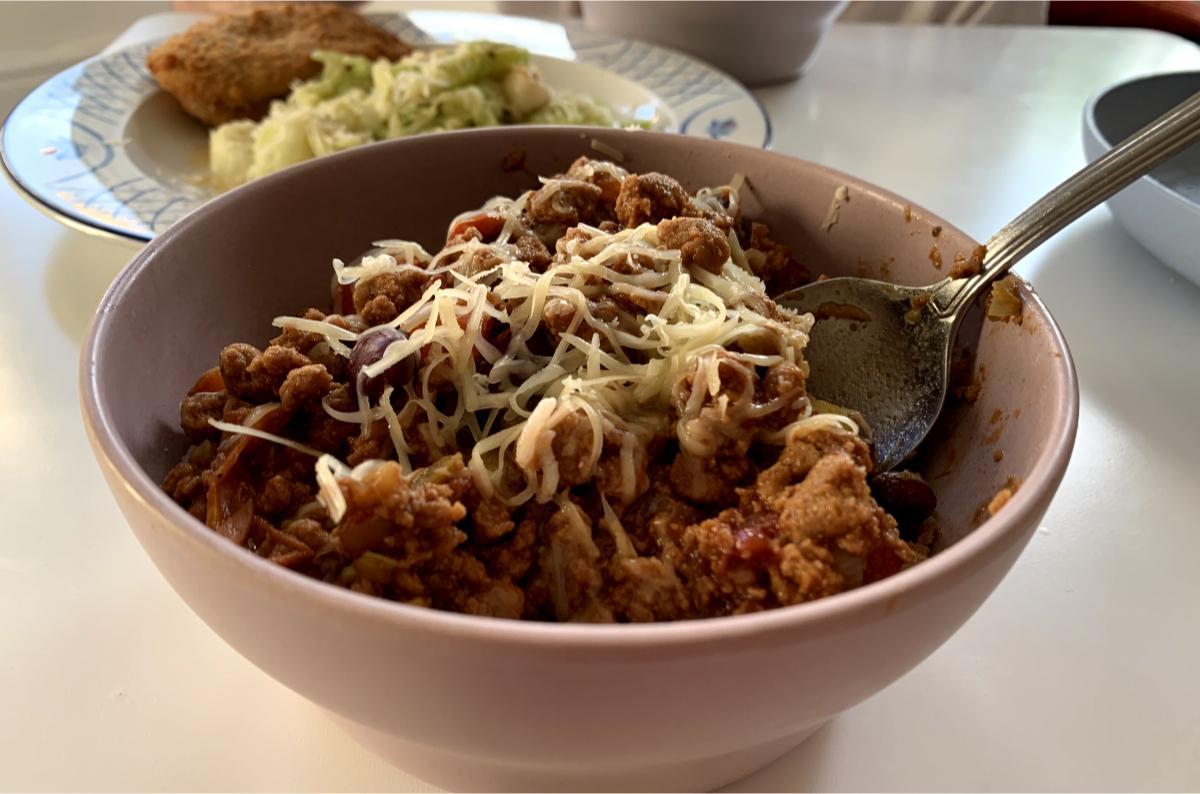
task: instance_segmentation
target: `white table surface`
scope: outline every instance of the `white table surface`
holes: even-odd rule
[[[1080,371],[1082,412],[1075,455],[1054,505],[1015,569],[975,617],[941,649],[896,684],[830,723],[799,749],[731,789],[1194,789],[1200,786],[1200,523],[1196,518],[1200,440],[1194,413],[1200,389],[1200,289],[1160,266],[1100,209],[1090,214],[1021,265],[1062,325]],[[134,252],[131,246],[71,231],[42,216],[0,182],[0,500],[6,520],[0,555],[0,788],[120,790],[423,790],[429,787],[376,758],[341,733],[320,711],[246,662],[190,613],[145,557],[114,505],[85,441],[77,405],[76,360],[88,318],[109,281]],[[984,238],[1037,196],[1083,164],[1079,113],[1087,97],[1115,80],[1160,71],[1200,68],[1200,49],[1182,40],[1150,32],[1055,29],[895,29],[845,26],[834,29],[818,61],[801,81],[757,91],[773,118],[777,150],[830,164],[889,187]]]

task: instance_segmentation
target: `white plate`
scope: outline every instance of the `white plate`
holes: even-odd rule
[[[101,55],[63,71],[32,92],[11,112],[0,137],[0,153],[11,178],[34,202],[71,226],[147,241],[213,196],[204,179],[207,172],[207,131],[158,88],[145,66],[146,53],[160,42],[151,41]],[[657,128],[760,146],[769,144],[770,124],[759,102],[732,78],[692,58],[661,47],[531,19],[459,12],[412,12],[405,16],[381,15],[376,20],[414,44],[484,39],[515,44],[531,50],[550,86],[589,94]]]

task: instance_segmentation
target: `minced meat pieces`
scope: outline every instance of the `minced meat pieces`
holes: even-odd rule
[[[581,484],[590,478],[592,471],[592,463],[591,459],[595,445],[592,426],[583,411],[573,411],[557,422],[553,428],[554,435],[551,444],[551,448],[557,462],[559,487]]]
[[[612,298],[606,296],[597,299],[588,301],[588,308],[591,315],[602,322],[611,323],[617,322],[620,316],[621,312],[620,308]]]
[[[202,492],[205,487],[202,475],[202,469],[188,462],[181,462],[171,469],[164,479],[162,487],[174,500],[185,507]]]
[[[886,576],[920,560],[920,555],[900,538],[895,520],[875,502],[868,485],[869,453],[865,442],[846,431],[819,430],[804,434],[790,443],[778,462],[759,476],[755,489],[755,501],[778,513],[780,531],[802,547],[815,544],[832,555],[833,569],[844,578],[837,589],[843,589]]]
[[[253,404],[239,398],[227,395],[221,417],[221,421],[231,424],[243,424],[244,420],[254,408]]]
[[[337,353],[327,345],[320,345],[309,350],[307,354],[313,363],[324,367],[334,381],[341,381],[347,379],[349,370],[347,359]]]
[[[181,427],[193,442],[219,438],[220,432],[209,423],[211,419],[220,420],[224,413],[227,396],[224,392],[200,392],[185,397],[180,406]]]
[[[284,567],[295,568],[313,557],[313,550],[294,537],[281,531],[268,521],[260,516],[255,516],[252,522],[249,542],[258,554]]]
[[[615,209],[622,181],[628,172],[613,164],[579,157],[565,173],[560,174],[530,195],[527,205],[528,219],[537,226],[571,226],[582,222],[594,226],[612,223],[616,216]]]
[[[632,622],[644,622],[679,619],[689,615],[689,601],[683,585],[673,567],[657,557],[618,560],[613,563],[609,575],[612,584],[606,598],[616,620]]]
[[[650,453],[644,440],[627,431],[609,430],[604,433],[602,451],[595,476],[597,490],[615,504],[626,505],[647,491],[650,486],[649,470]],[[626,479],[628,474],[632,475],[628,483]],[[628,447],[628,460],[625,456]]]
[[[319,404],[307,405],[303,420],[306,443],[318,450],[340,457],[346,454],[346,448],[351,438],[355,437],[360,430],[357,425],[341,421],[327,414]]]
[[[659,557],[671,563],[678,563],[681,556],[679,545],[686,527],[701,520],[704,514],[696,506],[683,501],[675,496],[667,484],[665,472],[659,467],[650,476],[651,487],[624,512],[622,521],[630,538],[640,555]]]
[[[525,598],[521,589],[506,581],[493,579],[489,574],[485,565],[472,555],[457,550],[449,554],[436,556],[426,565],[419,567],[418,572],[424,592],[433,594],[430,606],[468,614],[515,619],[520,618],[524,612]]]
[[[251,345],[243,343],[235,343],[224,348],[219,355],[219,368],[228,393],[233,396],[256,402],[268,400],[272,396],[271,379],[266,373],[247,371],[253,361],[260,356],[260,351]]]
[[[515,242],[518,258],[529,264],[531,269],[537,272],[542,272],[551,264],[552,258],[546,246],[535,234],[522,234]]]
[[[895,521],[874,502],[867,486],[865,469],[845,453],[820,458],[802,482],[789,488],[775,500],[779,510],[779,527],[801,553],[795,560],[804,574],[798,578],[787,570],[781,572],[790,583],[791,602],[827,595],[884,577],[920,560],[920,556],[900,539]],[[806,590],[813,568],[824,572],[826,581],[819,592],[811,593]]]
[[[781,409],[767,415],[761,422],[761,426],[779,430],[789,421],[794,412],[788,409],[802,408],[807,403],[806,376],[798,365],[787,362],[782,362],[769,368],[759,384],[758,402],[762,404],[780,403]]]
[[[809,280],[808,270],[793,259],[791,250],[788,246],[778,243],[771,237],[769,228],[762,223],[751,223],[750,227],[748,259],[754,272],[766,282],[769,294],[776,294],[801,285]]]
[[[430,278],[418,270],[405,270],[394,273],[384,273],[356,283],[353,292],[353,304],[355,310],[370,327],[388,322],[422,296]]]
[[[451,238],[447,244],[447,248],[475,241],[481,243],[476,246],[469,246],[463,251],[448,255],[442,260],[442,266],[450,265],[454,272],[464,276],[471,276],[489,269],[501,263],[502,259],[492,246],[483,243],[484,235],[479,229],[473,226],[467,226],[463,231]],[[450,285],[456,282],[451,273],[445,273],[441,279],[444,284]],[[414,301],[419,297],[419,292],[413,299]],[[427,287],[423,284],[421,292]],[[527,242],[527,250],[531,250]]]
[[[305,331],[292,327],[285,327],[278,336],[271,340],[270,345],[288,347],[308,356],[312,348],[324,341],[323,335]],[[306,319],[321,321],[326,320],[326,315],[318,309],[310,308],[302,315]]]
[[[753,486],[741,490],[740,505],[684,529],[681,538],[680,577],[687,583],[694,607],[703,614],[744,612],[813,600],[881,578],[919,561],[922,555],[898,537],[895,521],[874,502],[867,485],[866,445],[853,435],[835,430],[815,430],[791,440],[778,463],[761,473]]]
[[[512,512],[508,505],[496,498],[491,497],[482,500],[472,508],[470,514],[474,531],[473,539],[477,541],[492,542],[511,532],[516,527],[512,519]]]
[[[309,518],[301,518],[283,522],[280,530],[290,535],[306,545],[315,552],[322,551],[334,541],[331,533],[327,532],[319,521]]]
[[[604,576],[601,567],[600,553],[593,539],[591,523],[576,505],[555,513],[547,523],[542,541],[535,580],[530,587],[533,600],[530,606],[536,615],[555,619],[561,622],[607,622],[613,619],[612,612],[602,603]]]
[[[388,295],[378,294],[367,301],[360,310],[360,314],[372,326],[381,325],[389,322],[400,313],[400,308]]]
[[[669,469],[669,481],[674,492],[681,497],[697,504],[714,505],[728,504],[736,499],[735,489],[753,470],[753,463],[741,454],[720,454],[711,458],[701,458],[682,451],[675,458]]]
[[[714,456],[720,448],[725,447],[727,453],[743,454],[746,449],[736,450],[728,446],[748,437],[743,428],[755,420],[747,413],[758,383],[756,368],[743,366],[724,350],[719,350],[703,358],[697,358],[692,369],[677,380],[674,387],[673,401],[677,416],[676,433],[684,452],[706,458]],[[711,391],[707,374],[715,368],[719,387],[714,395]]]
[[[291,370],[308,365],[312,362],[303,354],[291,348],[280,346],[270,346],[251,363],[247,370],[252,373],[261,372],[266,374],[275,382],[281,382]]]
[[[589,182],[599,188],[601,192],[601,201],[610,208],[614,207],[620,192],[622,181],[629,174],[626,170],[612,163],[593,160],[586,157],[580,157],[571,166],[566,173],[566,177]]]
[[[701,218],[679,217],[660,221],[657,230],[660,244],[668,248],[679,249],[684,267],[695,267],[718,274],[730,257],[731,251],[726,235],[710,221]]]
[[[763,609],[767,593],[764,583],[766,563],[758,558],[745,559],[739,550],[736,535],[741,517],[735,510],[726,510],[718,515],[687,527],[684,531],[679,545],[682,551],[679,573],[687,583],[693,609],[702,614],[734,614]]]
[[[483,560],[494,577],[515,581],[522,581],[533,566],[540,527],[544,525],[545,517],[540,516],[527,516],[517,525],[513,531],[504,536],[504,542],[480,544],[475,546],[474,551],[479,558]]]
[[[684,214],[690,205],[690,198],[678,181],[661,173],[652,172],[640,175],[628,175],[622,182],[616,205],[617,220],[628,229],[646,223],[655,223]]]
[[[352,439],[350,445],[350,451],[346,458],[346,462],[352,466],[374,459],[386,459],[394,456],[393,445],[386,422],[382,419],[372,422],[366,434],[359,434]]]
[[[332,377],[322,364],[309,364],[290,370],[280,388],[280,397],[284,410],[295,411],[305,403],[318,400],[328,392],[333,382]]]
[[[279,515],[292,512],[313,498],[313,488],[303,481],[298,481],[283,474],[277,474],[268,479],[255,495],[255,511],[261,515]]]
[[[666,298],[660,293],[637,290],[627,285],[615,285],[611,292],[611,299],[618,307],[635,316],[655,313],[661,310]]]
[[[812,430],[793,439],[785,447],[774,464],[759,475],[755,488],[756,497],[768,502],[774,499],[789,486],[802,480],[816,463],[824,457],[836,454],[845,454],[864,470],[864,479],[870,468],[869,450],[865,442],[846,432],[828,429]]]
[[[240,343],[227,346],[221,353],[219,358],[221,374],[230,395],[252,402],[262,402],[278,396],[278,391],[289,372],[293,369],[311,364],[308,358],[293,348],[273,345],[262,352],[250,345]]]
[[[575,319],[576,308],[573,303],[563,298],[554,297],[546,301],[543,311],[543,324],[546,329],[556,336],[566,333]]]
[[[700,348],[665,380],[669,403],[599,405],[591,383],[563,381],[548,424],[489,449],[472,460],[474,439],[512,430],[523,417],[463,405],[458,394],[465,367],[504,393],[540,374],[531,364],[578,356],[578,335],[601,370],[645,363],[656,354],[621,339],[640,333],[663,309],[675,268],[682,266],[694,280],[717,282],[732,253],[728,234],[735,230],[752,268],[773,290],[799,282],[804,272],[765,227],[720,210],[728,191],[694,198],[673,178],[657,173],[631,174],[618,166],[584,158],[528,196],[521,213],[503,217],[503,204],[490,218],[512,235],[460,224],[432,274],[426,259],[337,290],[334,315],[310,308],[303,318],[352,332],[330,336],[285,325],[264,349],[241,343],[227,346],[181,401],[180,424],[193,446],[163,480],[163,489],[190,514],[249,552],[330,584],[408,604],[491,617],[584,622],[676,620],[738,614],[810,601],[882,578],[922,560],[927,549],[903,540],[894,517],[870,490],[871,457],[868,443],[827,417],[808,418],[807,369],[798,356],[779,356],[781,334],[799,349],[810,322],[751,288],[728,300],[728,308],[765,317],[721,345]],[[370,327],[392,322],[432,285],[486,290],[487,304],[458,315],[462,335],[424,343],[411,355],[422,380],[399,377],[387,407],[369,392],[366,430],[346,353]],[[351,474],[333,467],[345,508],[315,478],[313,450],[358,468]],[[213,419],[244,425],[303,444],[296,448],[210,425]],[[540,314],[531,333],[505,319],[526,306]],[[536,304],[503,289],[517,275],[539,295]],[[555,280],[547,291],[540,275],[564,264],[572,285]],[[412,337],[425,322],[421,314],[400,330]],[[607,252],[599,235],[619,235],[619,246]]]
[[[602,189],[592,184],[579,180],[553,180],[533,193],[528,200],[528,211],[531,221],[540,224],[571,225],[583,222],[599,222],[602,211]]]
[[[411,560],[451,549],[462,543],[467,537],[456,525],[467,513],[462,503],[452,500],[452,491],[446,484],[426,483],[414,487],[397,462],[387,462],[366,473],[361,480],[343,481],[342,488],[347,505],[346,514],[339,523],[334,535],[340,550],[354,558],[367,551],[385,552]]]

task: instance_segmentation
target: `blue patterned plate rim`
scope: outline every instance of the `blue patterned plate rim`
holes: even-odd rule
[[[0,131],[0,162],[21,195],[71,227],[146,242],[213,196],[198,183],[204,167],[198,165],[195,184],[160,176],[150,164],[126,151],[126,128],[140,105],[161,92],[144,66],[145,56],[161,40],[154,40],[99,55],[68,68],[43,83],[13,108]],[[698,60],[665,47],[533,19],[457,11],[415,12],[371,16],[412,43],[448,42],[483,37],[472,32],[485,31],[487,38],[516,44],[536,53],[596,66],[636,83],[661,99],[677,120],[679,133],[768,147],[771,139],[771,121],[758,99],[728,75]]]

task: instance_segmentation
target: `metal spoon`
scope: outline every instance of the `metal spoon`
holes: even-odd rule
[[[978,275],[941,281],[928,287],[905,287],[867,279],[846,277],[816,282],[776,297],[778,304],[817,315],[806,356],[810,367],[809,392],[817,398],[860,412],[872,429],[877,471],[887,471],[905,460],[926,436],[941,413],[947,392],[952,344],[967,309],[999,278],[1008,272],[1022,257],[1075,220],[1200,137],[1200,97],[1198,93],[1148,125],[1049,192],[989,239]]]

